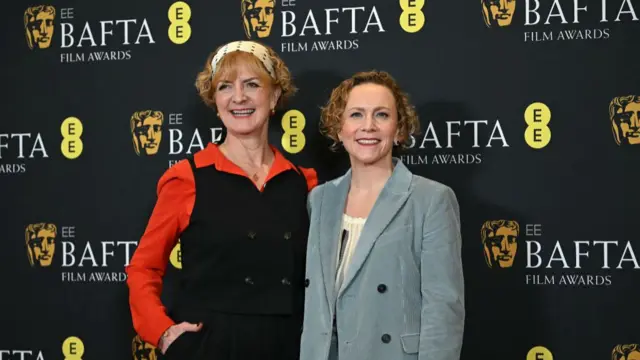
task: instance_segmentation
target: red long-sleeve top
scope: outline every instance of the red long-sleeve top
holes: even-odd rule
[[[182,231],[187,228],[195,200],[196,192],[193,173],[187,160],[182,160],[167,170],[160,179],[157,186],[157,200],[148,224],[129,265],[125,269],[128,276],[127,283],[130,291],[129,300],[134,328],[140,337],[153,346],[157,346],[163,331],[176,323],[169,317],[160,297],[163,286],[163,278],[170,254],[177,242]],[[195,167],[215,166],[216,170],[248,177],[242,169],[225,157],[216,144],[210,144],[204,149],[194,154]],[[266,185],[275,175],[288,170],[301,171],[305,177],[309,191],[318,184],[317,173],[313,168],[296,167],[283,156],[276,148],[272,146],[275,156],[273,164],[265,180]]]

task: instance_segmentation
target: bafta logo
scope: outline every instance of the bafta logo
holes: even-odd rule
[[[159,111],[147,110],[135,112],[132,116],[130,120],[131,133],[133,142],[134,149],[137,155],[141,156],[142,155],[151,156],[157,154],[162,138],[162,127],[164,119],[163,113]]]
[[[515,12],[516,4],[516,0],[481,0],[483,16],[485,24],[488,28],[497,27],[505,27],[511,24]]]
[[[156,360],[160,358],[160,351],[152,345],[146,342],[139,337],[137,334],[132,341],[132,352],[134,360]]]
[[[243,24],[247,38],[251,39],[255,37],[261,38],[265,38],[269,36],[273,27],[274,17],[275,0],[241,0],[241,9]]]
[[[486,221],[481,228],[481,238],[483,246],[484,257],[489,268],[511,268],[515,258],[517,250],[517,238],[519,234],[519,225],[516,221],[506,220],[495,220],[493,221]]]
[[[57,233],[57,228],[55,224],[49,223],[38,223],[28,225],[25,230],[25,239],[27,247],[27,254],[31,267],[49,267],[52,263],[55,251],[55,241]]]
[[[44,49],[49,47],[53,36],[56,11],[54,7],[49,5],[38,5],[26,9],[24,13],[24,24],[28,48],[32,49]]]
[[[640,344],[628,344],[626,345],[617,345],[612,351],[611,360],[640,360]]]
[[[614,139],[619,146],[632,145],[640,144],[640,96],[633,95],[615,97],[610,103],[609,113]]]

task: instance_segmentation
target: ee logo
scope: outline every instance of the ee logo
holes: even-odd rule
[[[81,360],[85,350],[84,345],[81,339],[74,336],[70,336],[64,341],[62,345],[62,352],[64,356],[64,360]]]
[[[402,28],[405,32],[410,33],[414,33],[422,29],[424,25],[425,21],[425,17],[422,9],[425,4],[425,0],[399,0],[399,3],[402,10],[399,21]]]
[[[526,360],[553,360],[553,356],[551,352],[546,348],[542,346],[536,346],[529,351],[526,357]]]
[[[168,13],[168,17],[171,24],[170,25],[168,31],[169,40],[176,44],[183,44],[187,42],[191,35],[191,28],[189,22],[191,18],[191,8],[187,3],[180,1],[171,4]]]
[[[303,150],[306,143],[306,139],[303,130],[305,128],[306,120],[304,115],[299,110],[288,110],[282,118],[282,127],[284,131],[281,141],[283,149],[292,154],[295,154]]]
[[[526,141],[529,146],[535,149],[541,149],[548,145],[551,139],[551,131],[548,125],[551,119],[551,111],[545,104],[538,102],[528,105],[524,115],[525,121],[528,125],[524,136]]]
[[[83,126],[81,121],[75,117],[68,117],[63,122],[61,126],[61,134],[63,138],[61,145],[61,151],[64,156],[69,159],[75,159],[80,156],[83,150],[83,143],[81,138],[83,131]]]
[[[174,247],[170,255],[170,261],[173,266],[177,269],[182,269],[182,265],[181,250],[180,240],[178,240],[178,242]]]

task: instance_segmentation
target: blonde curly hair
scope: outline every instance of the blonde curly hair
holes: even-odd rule
[[[246,66],[252,71],[258,74],[261,79],[275,88],[281,88],[281,94],[276,105],[276,109],[282,109],[286,103],[298,90],[292,80],[292,76],[290,71],[283,61],[272,48],[264,44],[258,43],[266,48],[273,64],[275,79],[271,77],[262,62],[254,55],[246,52],[240,51],[233,52],[226,54],[218,64],[216,72],[212,79],[212,71],[211,62],[215,54],[225,45],[221,45],[208,55],[204,67],[197,75],[195,85],[199,95],[206,105],[216,110],[215,97],[216,84],[223,79],[227,79],[234,78],[239,67]]]
[[[398,145],[404,148],[411,146],[411,142],[410,135],[417,133],[420,128],[420,123],[415,108],[410,102],[408,94],[403,92],[393,77],[388,72],[372,70],[372,71],[359,72],[355,74],[350,78],[345,80],[337,87],[332,92],[330,98],[325,106],[321,109],[320,132],[333,141],[330,149],[334,150],[338,149],[340,142],[338,138],[338,134],[341,130],[343,121],[342,118],[351,90],[356,86],[367,83],[371,83],[384,86],[391,91],[395,100],[398,114]]]

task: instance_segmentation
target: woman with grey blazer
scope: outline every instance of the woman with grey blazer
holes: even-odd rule
[[[305,312],[301,346],[301,360],[395,360],[399,359],[438,360],[456,360],[460,357],[465,317],[459,207],[455,194],[448,186],[413,174],[399,159],[392,156],[392,147],[406,145],[419,126],[416,114],[407,97],[388,73],[373,71],[359,73],[344,81],[333,91],[326,107],[322,109],[321,131],[338,145],[343,146],[350,158],[351,167],[343,176],[316,187],[310,194],[308,204],[311,220],[307,251]]]

